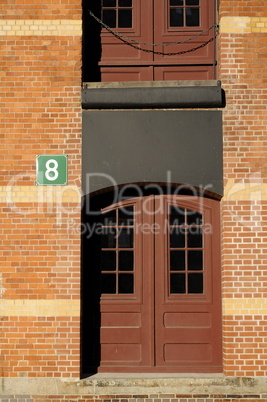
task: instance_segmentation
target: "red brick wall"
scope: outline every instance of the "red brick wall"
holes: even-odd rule
[[[13,377],[79,377],[79,297],[80,247],[79,224],[80,220],[79,201],[81,150],[81,112],[80,101],[81,79],[81,3],[76,0],[35,1],[5,0],[1,2],[0,49],[0,85],[1,89],[0,110],[1,167],[0,171],[1,243],[1,287],[3,314],[1,321],[2,352],[1,357],[2,376]],[[218,77],[226,94],[226,107],[223,112],[224,120],[224,169],[225,195],[222,201],[222,248],[224,327],[224,373],[229,376],[265,376],[267,372],[266,325],[267,307],[266,233],[267,225],[267,145],[266,138],[267,116],[267,62],[267,7],[263,1],[231,1],[221,0],[219,12],[220,32]],[[38,154],[68,154],[69,168],[69,181],[67,188],[41,189],[35,185],[36,158]]]
[[[1,2],[0,77],[1,96],[0,101],[1,167],[0,171],[1,243],[1,274],[2,304],[5,312],[1,322],[1,340],[2,344],[1,365],[1,376],[35,376],[79,377],[79,316],[80,252],[79,228],[80,216],[79,198],[81,154],[81,109],[80,102],[81,80],[81,2],[76,0],[35,1],[5,0]],[[36,155],[59,154],[68,155],[68,187],[47,189],[35,186]]]
[[[267,286],[266,255],[267,201],[266,197],[267,169],[267,105],[267,91],[266,87],[267,77],[266,56],[267,8],[265,2],[257,1],[220,1],[220,71],[219,76],[226,94],[226,107],[224,111],[224,168],[225,196],[222,203],[223,265],[223,296],[225,301],[224,334],[225,374],[232,376],[265,376],[267,372],[266,335],[266,306]]]

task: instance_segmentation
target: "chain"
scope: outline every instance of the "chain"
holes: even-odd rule
[[[151,53],[158,55],[171,56],[176,55],[180,55],[196,51],[197,50],[206,46],[213,41],[214,41],[218,34],[218,33],[217,29],[216,32],[214,36],[212,37],[207,41],[198,46],[195,47],[187,50],[176,52],[164,52],[156,51],[149,49],[144,49],[138,46],[128,42],[124,39],[119,36],[115,35],[114,36],[118,39],[120,40],[127,45],[134,48],[135,49],[140,50],[144,52]]]
[[[148,43],[135,40],[134,39],[127,36],[123,35],[118,32],[114,30],[93,14],[91,10],[89,10],[89,14],[101,25],[117,38],[121,40],[124,39],[126,43],[130,45],[131,44],[127,42],[133,42],[140,45],[145,45],[154,47],[161,46],[168,46],[180,44],[183,44],[190,41],[195,39],[208,32],[213,28],[219,27],[215,24],[211,25],[210,27],[191,37],[184,40],[180,41],[165,43],[156,44],[152,43]],[[147,50],[141,49],[138,46],[138,49],[146,51]]]

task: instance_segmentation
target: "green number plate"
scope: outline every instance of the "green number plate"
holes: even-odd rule
[[[36,185],[67,185],[67,156],[63,155],[38,155],[36,159],[36,166],[37,172]]]

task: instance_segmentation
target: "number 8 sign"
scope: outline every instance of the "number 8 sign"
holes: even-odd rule
[[[36,160],[36,185],[67,185],[67,156],[63,155],[37,155]]]

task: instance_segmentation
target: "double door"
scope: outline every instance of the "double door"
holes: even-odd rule
[[[101,36],[101,58],[99,63],[102,81],[188,80],[193,79],[201,80],[214,79],[215,43],[212,39],[215,34],[215,0],[101,0],[101,20],[112,29],[108,30],[102,25]]]
[[[102,209],[101,251],[98,266],[101,283],[100,312],[100,372],[220,372],[222,363],[221,346],[221,306],[220,285],[219,206],[217,201],[198,197],[176,196],[161,196],[138,197]]]

